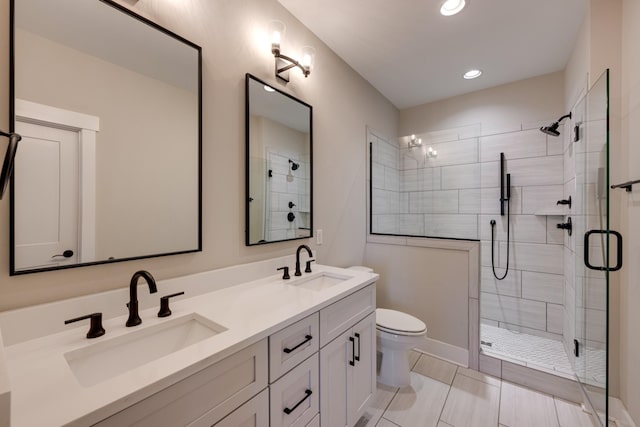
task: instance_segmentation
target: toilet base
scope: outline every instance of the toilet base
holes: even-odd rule
[[[410,381],[409,354],[408,349],[399,350],[385,349],[381,353],[381,364],[379,373],[377,377],[377,381],[385,385],[395,387],[405,387],[410,385]]]

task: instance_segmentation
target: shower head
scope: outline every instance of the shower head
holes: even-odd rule
[[[291,170],[295,171],[296,170],[299,168],[299,164],[297,163],[296,163],[290,159],[289,158],[289,162]]]
[[[548,135],[555,136],[553,137],[557,137],[561,134],[558,130],[560,122],[566,118],[570,118],[572,117],[572,113],[571,112],[559,118],[557,122],[555,122],[548,126],[544,126],[540,127],[540,131]]]
[[[559,122],[554,122],[552,125],[548,126],[544,126],[540,128],[540,131],[548,135],[555,136],[553,137],[558,137],[561,133],[557,130],[559,126]]]

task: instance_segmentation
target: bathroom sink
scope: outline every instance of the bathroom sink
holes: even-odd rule
[[[225,327],[210,321],[195,313],[191,313],[147,328],[135,329],[124,335],[111,339],[104,340],[83,348],[69,352],[64,355],[71,370],[81,385],[86,387],[91,386],[138,367],[180,350],[225,331]]]
[[[336,274],[334,273],[322,272],[311,275],[302,277],[289,283],[290,285],[316,291],[321,291],[327,289],[352,278],[352,276]]]

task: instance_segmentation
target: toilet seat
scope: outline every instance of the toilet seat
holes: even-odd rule
[[[378,308],[376,311],[376,328],[381,331],[397,335],[414,336],[426,334],[426,326],[424,322],[408,314],[394,310]]]

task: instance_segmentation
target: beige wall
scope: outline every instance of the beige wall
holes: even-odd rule
[[[621,225],[620,230],[625,239],[624,253],[625,257],[625,265],[620,276],[620,307],[619,311],[620,331],[620,396],[636,424],[640,425],[640,368],[638,362],[640,355],[640,343],[638,332],[640,321],[640,250],[640,186],[635,185],[632,193],[621,193]],[[621,159],[627,159],[621,162],[620,168],[623,180],[640,179],[640,57],[637,50],[640,45],[640,3],[636,0],[623,0],[622,5],[622,130],[621,143],[622,148]],[[610,310],[611,315],[614,320],[617,310]]]
[[[374,269],[380,276],[377,288],[377,303],[379,307],[401,310],[422,320],[427,326],[427,337],[465,349],[469,349],[468,340],[468,330],[469,320],[468,311],[469,255],[467,250],[447,250],[430,248],[368,243],[366,253],[366,264]]]
[[[314,165],[316,173],[314,183],[315,227],[324,230],[324,245],[317,248],[318,261],[341,266],[362,263],[366,235],[365,218],[365,147],[366,124],[373,124],[388,135],[397,135],[397,109],[299,23],[274,0],[253,0],[218,2],[199,0],[184,2],[159,0],[122,3],[203,47],[203,252],[199,253],[13,277],[8,276],[9,244],[9,202],[6,198],[0,204],[0,243],[0,310],[36,304],[126,286],[133,272],[141,268],[148,269],[158,279],[173,277],[214,268],[291,254],[302,240],[255,247],[244,246],[244,154],[244,74],[249,72],[278,86],[273,75],[273,59],[265,33],[270,20],[277,19],[287,23],[287,38],[283,43],[283,52],[292,54],[305,44],[316,47],[316,66],[307,80],[294,70],[291,82],[284,89],[314,106]],[[9,61],[1,61],[0,70],[0,129],[8,129]],[[0,0],[0,57],[9,58],[9,0]]]

